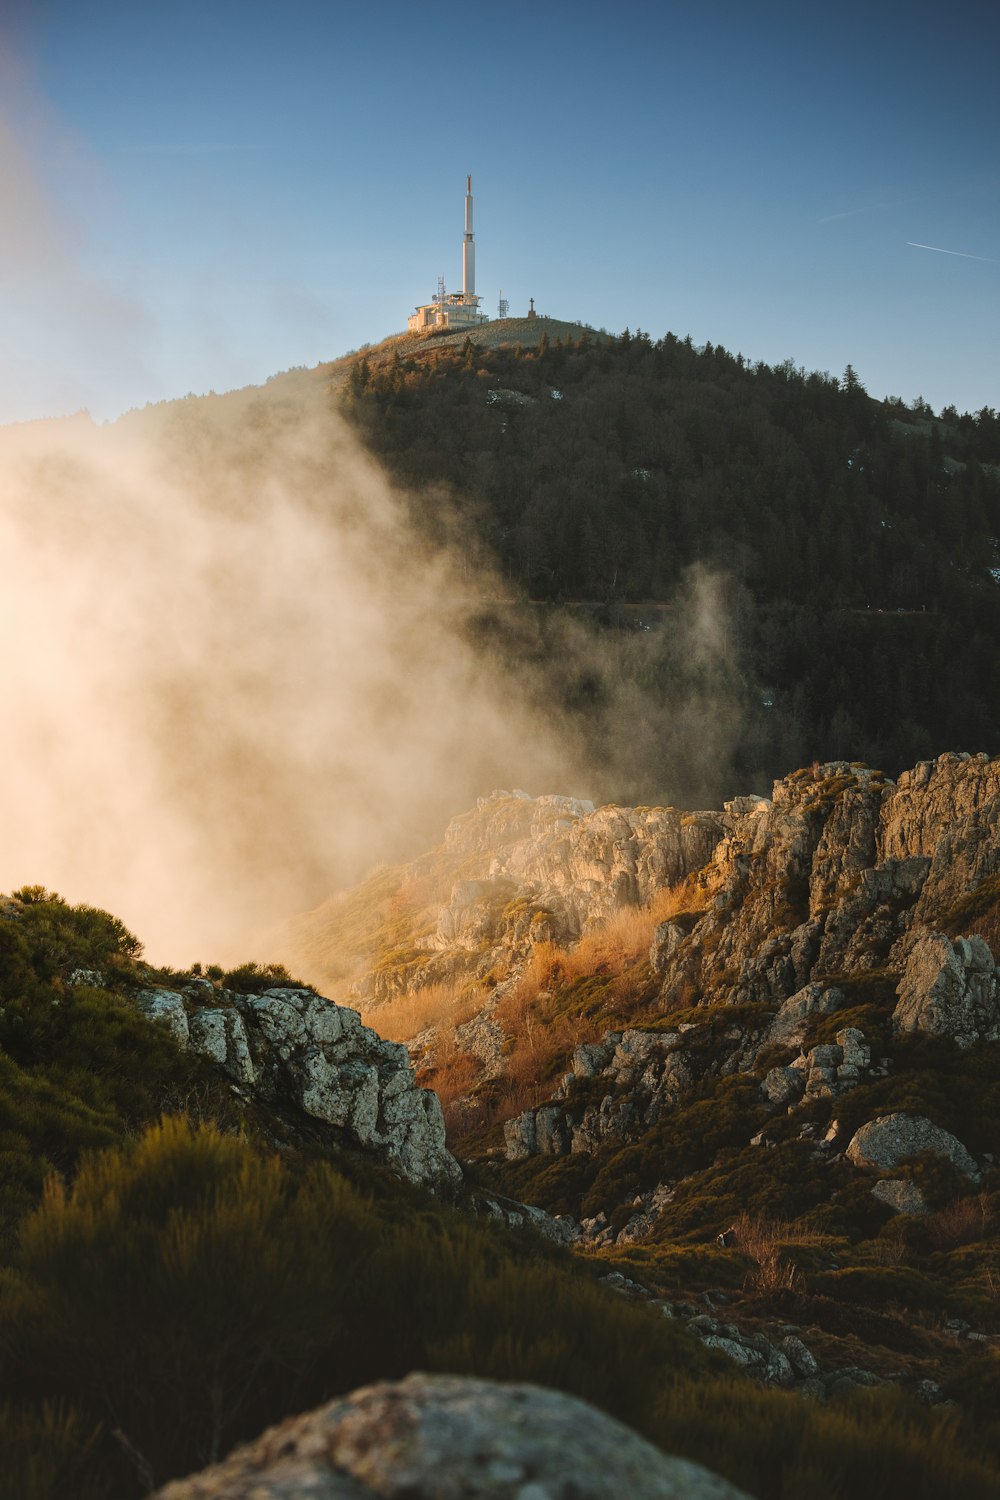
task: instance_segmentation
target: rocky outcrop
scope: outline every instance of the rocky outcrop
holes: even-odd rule
[[[722,818],[717,813],[684,813],[672,808],[593,807],[591,803],[558,795],[532,798],[522,791],[497,791],[448,825],[443,846],[399,872],[401,884],[420,885],[429,899],[420,930],[399,950],[385,955],[353,987],[352,993],[368,1006],[381,1004],[408,990],[438,983],[517,974],[540,942],[573,945],[584,931],[627,906],[648,903],[663,886],[682,880],[708,863],[722,831]],[[322,920],[301,918],[300,928]]]
[[[786,1046],[802,1044],[814,1020],[843,1008],[846,1002],[843,992],[835,986],[826,987],[816,984],[808,984],[782,1003],[762,1040],[762,1046],[780,1044]]]
[[[187,1018],[189,1041],[191,1048],[214,1061],[237,1083],[252,1086],[256,1081],[256,1069],[252,1058],[245,1025],[238,1009],[206,1007],[193,1009]]]
[[[916,1183],[908,1179],[881,1179],[872,1186],[872,1196],[897,1213],[921,1215],[927,1212],[927,1207],[924,1197]]]
[[[139,991],[136,997],[138,1006],[148,1018],[157,1022],[164,1026],[183,1047],[189,1043],[189,1028],[184,997],[180,994],[166,989],[148,989]]]
[[[1000,759],[991,760],[988,756],[948,753],[902,773],[886,798],[877,838],[878,859],[926,858],[928,867],[913,914],[915,925],[933,928],[960,897],[1000,871]]]
[[[445,848],[453,858],[488,857],[488,880],[513,882],[520,892],[542,906],[554,904],[573,916],[580,928],[608,916],[622,906],[646,903],[664,885],[674,884],[709,862],[722,831],[722,817],[716,813],[684,813],[672,808],[629,808],[610,805],[595,810],[592,804],[565,797],[548,796],[532,799],[522,792],[498,792],[478,802],[476,810],[452,821],[445,835]]]
[[[206,981],[196,981],[182,993],[160,989],[139,992],[138,1003],[148,1016],[167,1026],[180,1043],[212,1060],[244,1096],[281,1113],[291,1108],[341,1133],[345,1140],[370,1150],[411,1181],[437,1186],[457,1183],[462,1171],[447,1149],[440,1102],[432,1091],[417,1086],[405,1046],[384,1040],[363,1024],[356,1010],[340,1006],[303,987],[282,987],[251,995],[216,989]]]
[[[580,1227],[571,1217],[549,1214],[543,1209],[497,1194],[477,1192],[471,1200],[471,1205],[476,1214],[504,1224],[507,1228],[518,1229],[530,1227],[547,1239],[564,1246],[573,1245],[581,1239]]]
[[[600,807],[565,797],[496,792],[449,825],[443,846],[400,872],[401,887],[420,889],[422,903],[412,935],[385,952],[355,990],[368,1006],[429,984],[477,982],[493,993],[521,972],[540,942],[567,946],[622,908],[650,903],[666,887],[688,882],[690,904],[658,925],[648,954],[664,1013],[702,1004],[759,1004],[777,1009],[773,1043],[806,1035],[817,1010],[859,1003],[847,997],[851,980],[876,973],[890,990],[900,982],[896,1028],[954,1036],[961,1045],[1000,1038],[1000,983],[981,943],[952,940],[963,906],[985,881],[997,880],[1000,905],[1000,761],[949,754],[892,780],[859,764],[836,761],[792,773],[774,784],[771,798],[737,797],[717,813],[658,808]],[[477,1039],[476,1056],[494,1061],[504,1042],[494,1026]]]
[[[771,801],[741,798],[725,806],[723,835],[712,856],[713,882],[717,888],[714,904],[672,954],[664,972],[664,1005],[691,1003],[707,997],[732,1003],[781,1003],[809,983],[817,972],[837,972],[862,962],[870,964],[875,953],[881,962],[896,936],[896,926],[876,919],[887,881],[863,878],[876,864],[877,833],[883,800],[890,783],[867,768],[836,762],[776,781]],[[843,932],[827,931],[829,916],[848,901],[855,908]],[[858,953],[848,953],[856,941]]]
[[[624,906],[650,903],[665,886],[682,887],[674,901],[681,909],[655,927],[648,958],[659,996],[648,1007],[666,1014],[733,1005],[745,1007],[732,1037],[715,1030],[709,1047],[695,1047],[686,1023],[664,1030],[628,1025],[580,1048],[552,1098],[504,1126],[509,1158],[588,1151],[640,1138],[710,1073],[754,1072],[765,1105],[786,1113],[844,1093],[892,1065],[884,1059],[872,1070],[872,1041],[848,1018],[832,1040],[826,1016],[871,1004],[894,1006],[893,1030],[954,1038],[960,1046],[1000,1040],[1000,981],[987,944],[977,937],[952,938],[964,910],[988,910],[995,876],[1000,904],[1000,761],[948,754],[892,781],[862,765],[837,761],[798,771],[775,782],[771,798],[737,797],[719,813],[683,814],[672,808],[593,807],[573,799],[498,791],[449,826],[443,850],[413,870],[436,891],[450,871],[441,905],[431,900],[425,934],[403,950],[397,973],[387,963],[370,982],[378,993],[444,979],[479,979],[486,996],[481,1014],[464,1021],[457,1043],[475,1056],[485,1080],[502,1075],[506,1052],[502,999],[538,944],[549,939],[565,946]]]
[[[915,943],[960,908],[962,899],[1000,871],[1000,762],[979,756],[947,754],[901,775],[897,785],[865,767],[837,761],[792,774],[775,783],[771,802],[739,798],[725,806],[723,834],[710,865],[719,890],[712,909],[686,933],[663,934],[655,962],[664,977],[663,993],[666,1006],[710,998],[714,1001],[780,1003],[820,977],[906,967]],[[995,1023],[982,984],[964,1005],[982,1012],[972,1027],[986,1036]]]
[[[919,1031],[934,1036],[951,1036],[961,1048],[979,1041],[1000,1041],[1000,988],[991,950],[982,937],[960,938],[953,943],[944,934],[933,932],[920,935],[911,945],[898,990],[898,1002],[893,1014],[893,1028],[900,1033]]]
[[[762,1031],[738,1024],[714,1036],[710,1048],[698,1043],[704,1027],[685,1021],[673,1029],[630,1029],[607,1032],[600,1042],[580,1045],[552,1100],[522,1113],[504,1125],[507,1160],[582,1152],[637,1139],[684,1100],[704,1077],[753,1070],[760,1055],[778,1045],[791,1049],[804,1041],[812,1022],[843,1007],[843,992],[811,984],[785,1002]],[[800,1049],[796,1058],[768,1069],[760,1084],[761,1098],[778,1109],[791,1110],[802,1101],[831,1098],[850,1090],[871,1075],[872,1050],[859,1027],[847,1027],[836,1033],[835,1041]]]
[[[763,1095],[775,1104],[791,1104],[800,1099],[829,1098],[854,1088],[868,1072],[871,1060],[871,1048],[858,1028],[846,1028],[836,1034],[836,1042],[820,1044],[803,1053],[786,1068],[771,1069],[760,1086]],[[802,1081],[797,1091],[791,1076],[797,1073]]]
[[[591,1150],[609,1142],[625,1142],[649,1128],[691,1088],[695,1075],[684,1053],[685,1032],[696,1029],[688,1025],[684,1030],[628,1030],[607,1033],[600,1043],[583,1045],[575,1050],[570,1071],[563,1079],[554,1101],[523,1113],[504,1125],[506,1156],[512,1161],[540,1154],[558,1155]],[[581,1081],[589,1085],[585,1098],[573,1087]]]
[[[404,1500],[600,1500],[628,1496],[632,1500],[748,1500],[743,1492],[696,1464],[668,1456],[623,1425],[576,1398],[531,1385],[497,1383],[469,1378],[417,1374],[399,1382],[370,1386],[304,1416],[286,1421],[214,1468],[159,1490],[157,1500],[291,1500],[292,1495],[322,1500]]]
[[[856,1166],[871,1167],[883,1172],[893,1172],[908,1160],[924,1152],[944,1157],[960,1172],[975,1182],[981,1177],[976,1163],[964,1145],[954,1136],[924,1117],[901,1113],[893,1113],[871,1120],[857,1131],[847,1146],[846,1155]]]
[[[448,826],[443,846],[400,872],[400,879],[430,891],[419,928],[395,953],[375,964],[356,992],[367,1001],[388,999],[403,990],[455,978],[485,978],[517,972],[540,941],[567,944],[623,907],[647,904],[664,888],[698,876],[702,898],[657,928],[649,955],[666,1010],[702,1003],[759,1003],[779,1006],[812,983],[829,990],[833,979],[875,971],[896,977],[909,968],[915,946],[930,933],[952,930],[963,899],[1000,873],[1000,760],[949,753],[900,776],[898,784],[860,764],[837,761],[800,770],[774,783],[771,798],[736,797],[719,812],[683,813],[673,808],[594,807],[574,798],[497,791]],[[1000,1029],[985,982],[961,1001],[978,1036]],[[913,983],[934,985],[925,965]],[[971,1034],[963,1017],[959,1034]]]
[[[777,1111],[791,1112],[819,1098],[833,1098],[886,1071],[890,1060],[873,1069],[871,1041],[858,1026],[845,1025],[832,1040],[815,1038],[820,1022],[879,993],[883,1005],[896,993],[892,1030],[953,1038],[961,1047],[1000,1040],[1000,979],[988,944],[980,937],[953,938],[920,925],[924,915],[965,911],[977,881],[992,879],[1000,859],[996,833],[1000,769],[985,757],[946,755],[893,783],[864,767],[839,762],[800,771],[775,784],[772,801],[743,797],[725,806],[722,835],[698,881],[714,895],[707,910],[686,912],[657,926],[650,951],[650,969],[661,980],[660,1004],[665,1013],[700,1005],[754,1004],[765,1023],[745,1021],[735,1037],[713,1036],[711,1049],[692,1048],[689,1027],[608,1032],[599,1042],[580,1047],[553,1098],[505,1125],[507,1158],[579,1152],[637,1140],[709,1073],[752,1071],[767,1052],[773,1065],[758,1076],[762,1101]],[[913,1191],[899,1189],[895,1197],[914,1205]],[[880,988],[856,989],[874,979]]]

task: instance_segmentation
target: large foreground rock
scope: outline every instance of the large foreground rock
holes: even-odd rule
[[[374,1385],[275,1428],[216,1467],[158,1491],[158,1500],[445,1500],[747,1500],[744,1493],[696,1464],[667,1456],[627,1428],[576,1398],[530,1385],[497,1383],[462,1377],[413,1375],[400,1382]]]

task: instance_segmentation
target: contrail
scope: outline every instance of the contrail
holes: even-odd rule
[[[996,264],[999,263],[995,258],[983,257],[962,252],[958,252],[924,244],[917,242],[905,242],[910,246],[916,248],[922,248],[942,253]]]

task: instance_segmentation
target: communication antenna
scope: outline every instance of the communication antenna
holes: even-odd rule
[[[438,288],[436,296],[433,300],[437,301],[443,307],[446,299],[445,284],[445,277],[440,275],[437,282]]]
[[[501,320],[507,318],[509,310],[509,301],[502,295],[502,288],[499,295],[498,310],[498,316]]]

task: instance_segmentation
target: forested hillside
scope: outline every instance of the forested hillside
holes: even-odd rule
[[[612,672],[655,700],[682,699],[690,689],[690,571],[694,564],[710,570],[725,604],[722,652],[727,700],[737,705],[741,731],[731,770],[743,789],[814,757],[851,756],[891,771],[947,747],[992,748],[995,739],[1000,627],[997,539],[1000,530],[1000,419],[991,408],[969,415],[870,399],[850,366],[842,378],[750,362],[717,346],[698,349],[670,334],[655,343],[643,334],[549,342],[543,330],[538,347],[391,346],[357,357],[342,400],[370,447],[417,496],[412,504],[431,533],[454,537],[471,555],[480,549],[539,606],[529,642],[500,609],[489,614],[483,630],[514,655],[554,656],[566,617],[595,630],[614,657]],[[663,787],[667,767],[645,765],[615,796],[697,795],[699,784]],[[562,683],[569,708],[598,714],[606,680]],[[629,629],[644,637],[628,646],[609,638]]]

